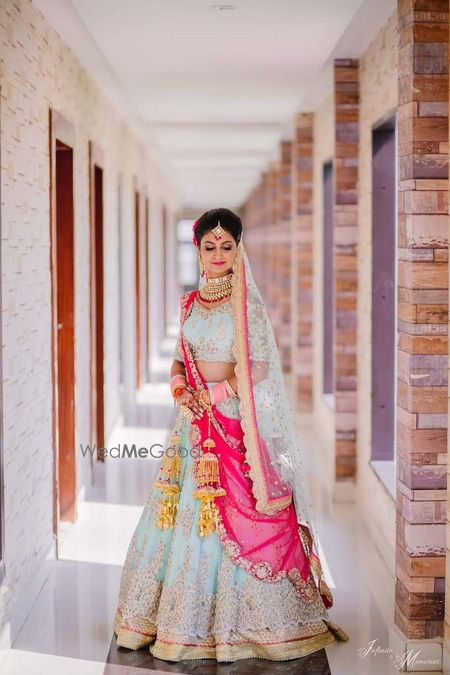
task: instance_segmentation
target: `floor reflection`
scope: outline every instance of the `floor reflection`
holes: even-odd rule
[[[154,658],[146,647],[136,651],[116,646],[113,636],[107,661],[108,664],[126,666],[136,669],[141,673],[145,670],[153,672],[177,673],[185,675],[195,674],[200,675],[299,675],[326,675],[331,673],[325,648],[303,658],[284,661],[272,661],[265,659],[243,659],[235,662],[225,663],[218,663],[212,659],[187,660],[178,662],[170,662]],[[103,675],[113,675],[114,671],[109,669],[107,664]]]

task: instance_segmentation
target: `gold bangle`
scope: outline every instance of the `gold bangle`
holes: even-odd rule
[[[200,392],[199,396],[198,401],[202,406],[203,407],[205,407],[205,403],[203,399],[203,390],[204,392],[203,388]]]
[[[235,397],[237,397],[237,392],[235,392],[230,383],[227,377],[225,380],[225,387],[230,395],[230,396]]]
[[[205,409],[210,410],[211,408],[211,403],[206,401],[204,398],[204,392],[206,392],[206,389],[202,389],[200,392],[199,397],[199,401]]]

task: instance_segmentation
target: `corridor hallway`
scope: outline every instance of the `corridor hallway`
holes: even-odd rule
[[[450,673],[450,505],[447,487],[450,465],[448,426],[449,394],[449,110],[450,0],[152,0],[0,0],[0,675],[171,672],[384,674],[390,672]],[[304,452],[325,577],[335,600],[329,616],[349,637],[298,661],[168,662],[153,660],[147,648],[133,653],[115,644],[113,625],[125,553],[154,481],[159,458],[102,458],[101,447],[165,445],[176,412],[169,387],[172,356],[180,322],[180,299],[203,283],[192,227],[202,214],[217,207],[234,211],[228,226],[241,224],[248,263],[274,331],[276,350],[260,344],[264,365],[277,353]],[[312,607],[289,605],[288,593],[265,602],[266,583],[234,603],[228,582],[224,597],[241,622],[265,631],[270,620],[278,623],[281,640],[271,638],[271,654],[305,653],[311,646],[327,644],[329,633],[309,636],[299,616]],[[279,376],[264,402],[269,439],[275,455],[296,443],[284,417]],[[240,324],[235,333],[237,314],[218,322],[205,357],[235,351],[242,358],[249,342]],[[196,579],[216,581],[197,569],[198,530],[182,570],[193,567]],[[256,401],[241,378],[244,412],[254,430]],[[278,548],[270,545],[268,555],[251,568],[256,574],[271,570]],[[211,536],[212,560],[231,566],[231,559]],[[210,587],[196,601],[219,605],[219,587]],[[194,602],[179,603],[189,636]],[[244,459],[259,465],[255,433]],[[172,629],[176,594],[167,601],[166,629]],[[288,550],[300,560],[301,548],[282,531]],[[231,279],[224,275],[222,298],[231,298]],[[231,638],[220,638],[217,648],[234,649]],[[267,542],[247,550],[248,562]],[[260,527],[252,503],[251,526]],[[249,335],[262,326],[251,319]],[[194,508],[195,490],[185,492]],[[249,481],[238,496],[249,497]],[[208,283],[204,298],[215,297]]]
[[[85,499],[79,503],[79,520],[65,527],[59,560],[51,562],[52,569],[11,650],[1,654],[0,671],[3,675],[129,675],[151,672],[201,673],[222,675],[242,672],[260,674],[284,673],[312,675],[387,674],[393,671],[388,655],[359,657],[357,651],[376,636],[380,645],[387,645],[392,597],[379,591],[393,586],[385,563],[369,538],[354,504],[333,504],[321,480],[320,460],[321,450],[315,438],[310,415],[304,414],[298,420],[301,442],[310,449],[308,479],[321,538],[320,546],[326,578],[335,599],[335,607],[330,610],[331,619],[346,628],[352,639],[347,643],[338,643],[298,660],[279,662],[258,659],[226,664],[208,660],[172,663],[153,658],[146,647],[136,652],[116,647],[112,632],[112,620],[116,607],[121,569],[132,533],[150,489],[158,462],[154,459],[112,458],[96,465],[94,483],[86,486]],[[152,443],[166,443],[174,415],[174,408],[166,380],[173,350],[175,325],[163,343],[151,384],[144,385],[137,395],[135,409],[123,423],[115,427],[106,446],[110,448],[126,443],[148,448]]]

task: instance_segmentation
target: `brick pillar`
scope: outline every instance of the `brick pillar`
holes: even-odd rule
[[[358,180],[359,138],[359,84],[358,61],[353,59],[334,59],[335,110],[335,147],[333,225],[334,247],[334,384],[335,406],[335,477],[337,482],[353,482],[356,474],[357,373],[356,353],[357,335],[357,270]]]
[[[264,300],[267,305],[271,286],[268,277],[268,271],[270,263],[271,248],[267,241],[270,230],[270,226],[272,189],[272,177],[269,181],[269,172],[263,172],[259,182],[248,196],[239,210],[243,223],[244,241],[252,269],[255,281]]]
[[[296,410],[303,411],[312,411],[313,388],[313,227],[313,113],[302,113],[297,116],[295,128],[295,136],[291,147],[292,155],[291,171],[292,175],[291,224],[291,271],[292,275],[291,298],[292,316],[291,323],[291,365],[293,376],[293,397]]]
[[[290,372],[291,361],[290,357],[292,324],[291,323],[291,294],[290,290],[291,276],[291,209],[292,187],[291,183],[292,141],[283,139],[280,144],[280,163],[278,196],[279,202],[277,232],[278,255],[277,260],[277,284],[279,319],[279,343],[281,363],[284,372]]]
[[[258,245],[260,265],[259,265],[257,281],[260,292],[265,302],[267,301],[268,293],[268,276],[267,272],[269,263],[269,256],[270,248],[267,242],[268,230],[270,223],[269,213],[270,197],[270,183],[269,172],[265,171],[262,175],[260,185],[260,212]]]
[[[259,267],[258,253],[254,238],[259,226],[258,217],[258,196],[259,184],[251,191],[243,205],[239,210],[243,225],[243,238],[256,281],[257,282]]]
[[[397,493],[395,623],[405,638],[431,638],[443,635],[446,537],[447,411],[448,328],[447,321],[448,299],[448,82],[449,1],[434,0],[432,4],[415,0],[401,0],[398,5],[399,36],[398,125],[399,156],[398,171],[398,260]]]
[[[268,209],[267,238],[266,242],[268,258],[267,275],[266,294],[265,298],[269,315],[276,335],[278,334],[278,295],[276,286],[277,252],[276,238],[278,218],[278,198],[279,178],[278,180],[279,167],[277,162],[273,162],[269,170],[268,191]]]

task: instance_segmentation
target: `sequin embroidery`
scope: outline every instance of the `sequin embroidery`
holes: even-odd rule
[[[234,337],[232,307],[230,300],[210,309],[203,308],[196,299],[192,304],[192,308],[183,325],[182,332],[192,349],[194,360],[230,362],[236,362],[233,352],[233,343]],[[181,347],[181,341],[179,332],[173,358],[183,362],[183,353]]]

